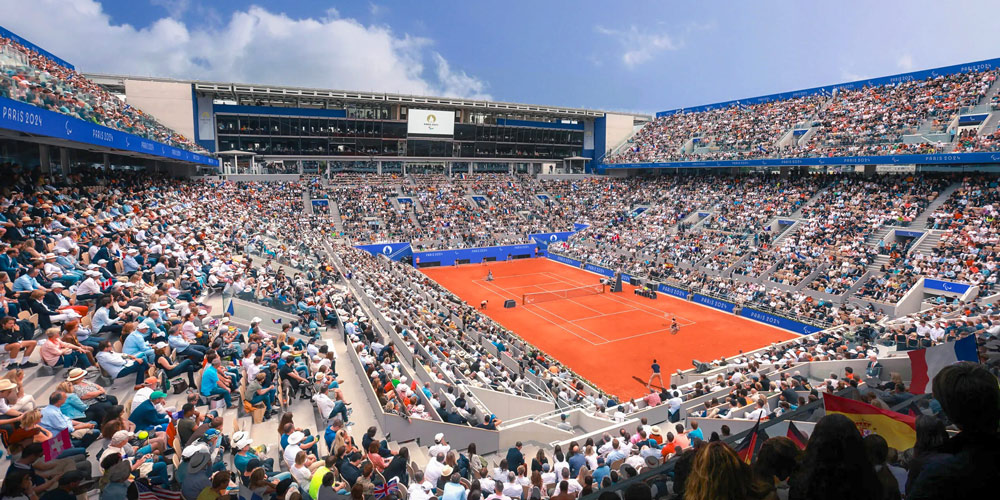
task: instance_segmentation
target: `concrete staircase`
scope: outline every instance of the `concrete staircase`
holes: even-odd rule
[[[878,272],[882,266],[888,264],[890,257],[887,255],[883,255],[879,254],[866,268],[866,272]]]
[[[334,201],[335,200],[330,200],[329,205],[331,217],[332,217],[334,226],[339,233],[343,233],[344,231],[342,216],[339,207],[339,203]]]
[[[314,213],[312,203],[311,204],[312,199],[311,194],[309,189],[304,189],[302,195],[303,201],[303,212],[307,215],[313,215]]]
[[[886,238],[888,234],[897,228],[894,226],[883,225],[877,230],[872,233],[865,239],[864,244],[868,246],[877,246],[879,242]]]
[[[996,131],[1000,122],[1000,111],[995,111],[990,113],[989,117],[987,119],[980,127],[978,131],[978,135],[989,135]]]
[[[912,221],[909,227],[913,229],[927,229],[927,224],[932,214],[950,198],[952,194],[960,188],[962,184],[960,182],[956,182],[943,189],[937,198],[931,202],[925,210]]]
[[[932,251],[939,243],[943,233],[938,230],[931,230],[927,236],[921,239],[920,243],[910,250],[910,254],[917,252],[924,255],[930,255]]]

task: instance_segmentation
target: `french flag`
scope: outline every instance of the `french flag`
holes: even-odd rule
[[[979,362],[976,341],[972,334],[959,340],[924,349],[910,351],[906,352],[910,356],[912,374],[910,392],[916,394],[930,393],[932,389],[931,382],[936,374],[945,367],[960,361],[966,361]]]

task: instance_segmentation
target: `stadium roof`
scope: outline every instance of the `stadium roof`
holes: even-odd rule
[[[596,118],[612,112],[589,109],[502,102],[449,97],[437,97],[390,93],[336,90],[259,84],[231,83],[95,73],[86,73],[85,77],[102,85],[112,91],[125,94],[125,80],[140,80],[158,82],[191,83],[197,93],[215,96],[220,99],[231,99],[240,104],[253,104],[259,101],[264,105],[324,109],[339,109],[350,103],[380,103],[410,106],[430,106],[454,108],[501,113],[525,113],[547,115],[565,118]],[[619,114],[631,115],[640,119],[651,119],[650,115],[628,112]]]

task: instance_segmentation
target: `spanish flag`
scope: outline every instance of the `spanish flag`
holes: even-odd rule
[[[847,417],[854,422],[863,437],[872,434],[878,434],[886,440],[889,446],[899,451],[905,450],[913,447],[916,440],[915,417],[881,409],[865,403],[824,393],[824,406],[827,414],[839,413]]]

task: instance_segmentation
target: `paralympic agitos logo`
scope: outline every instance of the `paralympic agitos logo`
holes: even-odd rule
[[[437,122],[437,118],[435,114],[428,114],[424,122],[424,126],[430,131],[434,131],[439,125]]]

